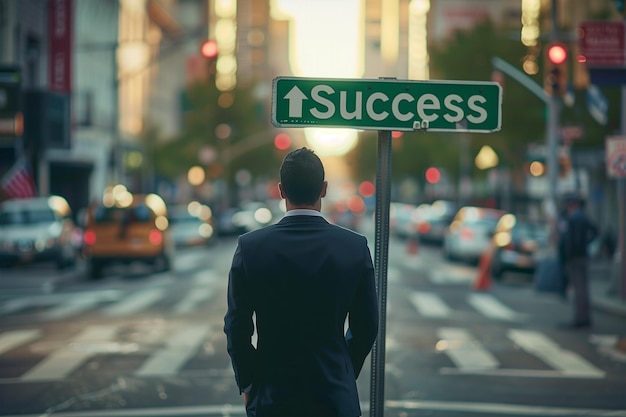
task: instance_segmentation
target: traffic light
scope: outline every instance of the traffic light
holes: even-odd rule
[[[431,184],[435,184],[438,183],[441,178],[441,173],[439,169],[435,167],[430,167],[426,170],[425,175],[426,181]]]
[[[554,42],[549,44],[545,51],[544,70],[545,68],[544,89],[548,95],[558,97],[565,95],[567,89],[568,71],[568,53],[564,44],[558,42]]]
[[[215,58],[218,54],[218,49],[217,42],[213,40],[206,40],[201,46],[201,52],[202,56],[208,59],[213,58]]]
[[[202,43],[200,48],[200,52],[202,56],[207,60],[207,67],[209,76],[213,77],[216,73],[216,65],[218,53],[219,52],[217,42],[214,40],[207,40]]]
[[[280,133],[275,136],[274,140],[274,144],[275,148],[281,151],[284,151],[288,149],[291,145],[291,139],[289,135],[285,133]]]

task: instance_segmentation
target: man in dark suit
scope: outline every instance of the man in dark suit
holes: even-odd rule
[[[327,183],[324,179],[324,168],[319,158],[308,148],[300,148],[288,154],[281,165],[279,191],[286,202],[286,215],[278,223],[240,236],[229,275],[228,306],[224,328],[227,338],[227,346],[240,392],[244,394],[247,416],[323,417],[327,416],[356,417],[361,415],[356,380],[377,336],[378,314],[373,264],[365,236],[329,223],[320,214],[322,198],[326,196]],[[250,342],[254,331],[253,313],[256,317],[257,347]],[[349,330],[345,331],[346,317]]]

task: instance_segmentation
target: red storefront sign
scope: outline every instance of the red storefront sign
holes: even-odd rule
[[[625,26],[623,21],[589,21],[580,23],[579,30],[579,47],[580,55],[578,60],[587,64],[588,67],[622,67],[626,66],[626,51]]]
[[[49,57],[48,86],[50,91],[66,93],[71,92],[72,65],[72,0],[48,0],[48,49]]]

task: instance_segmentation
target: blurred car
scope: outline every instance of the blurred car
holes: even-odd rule
[[[361,226],[365,209],[363,200],[354,196],[348,199],[340,199],[330,204],[330,207],[327,211],[326,206],[323,206],[323,213],[330,223],[355,231],[359,230]]]
[[[274,220],[275,216],[266,203],[260,202],[246,202],[241,207],[231,208],[220,213],[217,219],[217,231],[220,236],[236,235],[240,235],[247,232],[261,228],[269,224]]]
[[[54,195],[47,197],[40,197],[25,199],[8,200],[0,204],[0,263],[6,265],[44,261],[53,261],[59,269],[75,264],[78,252],[75,240],[77,229],[72,219],[70,206],[63,197]]]
[[[166,271],[171,269],[174,253],[174,241],[171,237],[167,215],[167,208],[162,198],[156,194],[134,195],[126,191],[114,193],[107,193],[101,203],[91,205],[86,215],[86,224],[84,234],[84,255],[87,262],[89,277],[94,278],[100,278],[105,267],[115,264],[128,264],[138,261],[154,266],[158,271]]]
[[[389,229],[391,235],[402,238],[407,238],[413,233],[411,220],[417,207],[415,205],[411,204],[395,202],[390,202],[389,221]]]
[[[238,235],[242,234],[246,232],[245,226],[234,221],[236,213],[241,209],[233,207],[222,211],[216,216],[216,231],[218,236],[231,236]]]
[[[491,272],[493,277],[497,280],[501,279],[506,271],[515,271],[534,272],[537,260],[536,257],[538,250],[545,247],[548,242],[548,228],[546,224],[522,219],[512,214],[505,214],[499,221],[495,229],[492,241],[493,247],[493,251],[491,263]]]
[[[462,260],[470,262],[477,262],[484,251],[490,247],[492,236],[497,224],[500,219],[506,212],[495,209],[470,206],[466,206],[459,209],[447,230],[444,237],[443,244],[443,252],[446,259],[451,260]]]
[[[210,244],[213,240],[214,232],[212,213],[211,208],[194,200],[186,205],[176,206],[169,208],[168,218],[175,246],[198,246]]]
[[[442,244],[444,240],[445,234],[449,226],[454,218],[457,211],[456,206],[452,203],[443,200],[439,200],[432,203],[428,211],[424,217],[420,218],[416,226],[417,231],[420,241],[425,243]]]

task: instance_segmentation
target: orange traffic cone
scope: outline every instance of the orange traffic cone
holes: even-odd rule
[[[406,250],[407,254],[416,255],[419,251],[419,247],[418,238],[415,236],[409,236],[407,240],[407,245]]]
[[[487,250],[482,253],[479,261],[478,270],[478,274],[473,284],[473,288],[477,290],[488,290],[491,285],[491,250]]]

